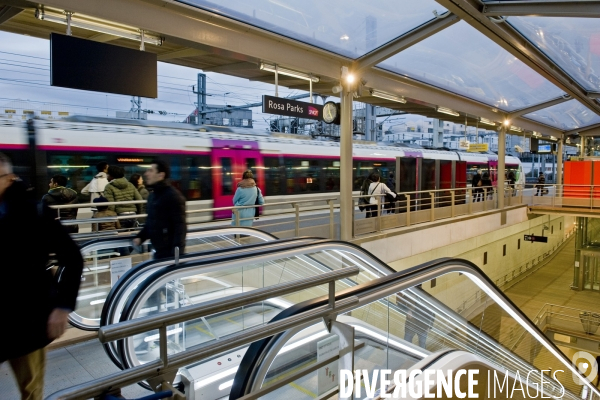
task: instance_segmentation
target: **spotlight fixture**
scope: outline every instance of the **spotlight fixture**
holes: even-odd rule
[[[144,31],[133,28],[129,28],[121,26],[112,26],[90,18],[87,18],[81,15],[71,14],[70,21],[70,26],[120,37],[137,41],[143,41],[146,43],[161,46],[164,40],[162,37],[149,34]],[[53,22],[67,25],[68,21],[67,14],[40,9],[36,9],[35,13],[35,17],[40,20]]]
[[[510,122],[511,124],[510,120],[506,119],[504,122],[504,125],[508,127],[509,125],[510,127]]]
[[[313,75],[285,68],[279,66],[278,64],[276,68],[274,64],[260,63],[260,70],[271,72],[276,72],[279,74],[296,78],[314,82],[314,83],[318,83],[320,81],[319,77],[313,76]]]
[[[457,112],[448,108],[442,107],[437,107],[437,112],[438,112],[454,116],[459,116],[461,115]]]
[[[494,126],[497,124],[495,122],[485,118],[480,118],[479,122],[483,124]]]
[[[520,128],[515,126],[511,126],[510,129],[510,131],[517,132],[521,132],[524,131]]]
[[[401,103],[406,103],[406,101],[403,97],[383,92],[379,91],[372,89],[374,90],[370,90],[370,94],[374,97]]]

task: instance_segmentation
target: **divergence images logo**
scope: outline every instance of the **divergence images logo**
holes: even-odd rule
[[[308,106],[308,114],[311,116],[319,117],[319,110],[311,106]]]
[[[588,353],[583,351],[579,351],[573,355],[572,360],[574,365],[576,365],[579,370],[583,375],[587,377],[590,382],[594,382],[598,375],[598,366],[595,359],[592,355]],[[586,384],[573,372],[573,380],[576,384],[581,385]]]

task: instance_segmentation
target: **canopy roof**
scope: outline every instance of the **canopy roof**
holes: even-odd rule
[[[325,96],[335,95],[332,89],[338,83],[342,65],[359,75],[362,82],[357,100],[402,111],[472,125],[482,121],[494,121],[497,127],[505,121],[514,127],[512,133],[528,134],[538,132],[549,138],[575,134],[600,135],[600,1],[520,0],[514,1],[444,0],[332,0],[325,2],[321,0],[229,0],[225,1],[191,0],[44,0],[35,3],[22,0],[0,0],[0,29],[45,38],[52,32],[66,32],[63,24],[35,18],[35,10],[41,8],[59,13],[73,12],[74,18],[131,30],[139,29],[166,38],[162,46],[146,45],[146,51],[157,52],[158,60],[260,81],[274,83],[274,73],[259,69],[263,62],[320,78],[313,86],[313,91]],[[73,35],[135,48],[140,44],[113,34],[74,27]],[[279,75],[279,85],[308,90],[307,80]],[[371,90],[405,99],[405,103],[373,96]]]

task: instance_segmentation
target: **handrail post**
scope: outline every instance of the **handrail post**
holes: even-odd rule
[[[300,236],[300,226],[299,228],[300,220],[300,213],[299,206],[297,203],[293,203],[293,206],[295,210],[295,235],[296,237]]]
[[[162,325],[159,329],[159,335],[160,357],[163,364],[163,367],[167,367],[168,363],[167,340],[167,328],[166,324]]]
[[[467,191],[470,201],[468,203],[468,215],[471,215],[472,213],[472,205],[475,199],[473,194],[473,190],[472,188],[468,188]]]
[[[232,211],[234,215],[235,221],[236,221],[235,224],[236,227],[239,227],[240,225],[239,210],[234,208]]]
[[[451,196],[451,217],[455,217],[456,212],[455,209],[455,190],[452,190],[450,194]]]
[[[429,194],[431,198],[430,216],[430,220],[432,223],[435,219],[435,193],[433,192],[429,192]]]
[[[593,186],[594,185],[590,186],[590,210],[593,209]]]
[[[382,222],[382,218],[383,210],[381,206],[381,196],[377,196],[377,226],[378,224],[377,229],[379,231],[381,231]]]
[[[410,219],[411,207],[411,203],[410,205],[411,200],[410,195],[406,194],[405,195],[407,201],[406,218],[406,226],[410,226],[411,222]]]
[[[487,211],[487,200],[488,202],[487,195],[487,187],[484,187],[483,190],[483,197],[484,207],[484,211]]]
[[[352,225],[351,223],[352,230],[351,237],[354,238],[355,236],[355,211],[357,206],[358,205],[354,203],[354,198],[352,201],[352,221],[351,219]],[[340,225],[340,230],[341,228],[341,223]],[[341,208],[340,211],[341,213]]]
[[[330,239],[334,239],[335,230],[334,227],[335,227],[334,210],[333,200],[328,200],[327,202],[329,205],[330,211],[329,232],[329,237]],[[352,214],[354,214],[354,207],[352,207]],[[354,205],[354,200],[352,200],[352,204]]]

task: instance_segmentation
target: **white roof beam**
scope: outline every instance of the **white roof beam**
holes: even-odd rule
[[[454,24],[461,19],[457,16],[450,13],[446,13],[439,16],[435,19],[391,41],[355,60],[353,64],[353,71],[359,74],[366,69],[372,67],[400,52],[408,48]]]
[[[490,4],[486,3],[483,7],[482,13],[488,17],[511,16],[525,16],[548,17],[569,17],[600,18],[600,1],[559,1],[537,0],[533,1],[529,1],[506,1]]]
[[[512,112],[508,115],[508,119],[513,119],[513,118],[528,114],[548,107],[568,101],[572,99],[570,96],[564,96],[558,98],[541,103],[525,108]]]

